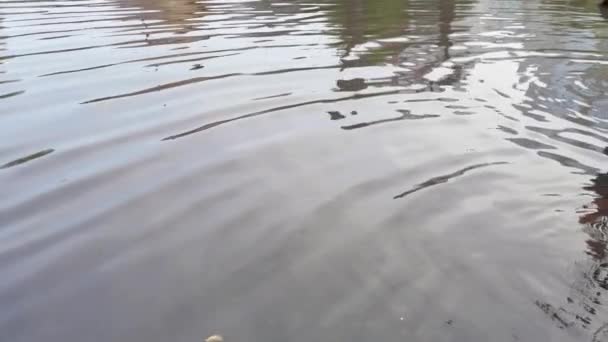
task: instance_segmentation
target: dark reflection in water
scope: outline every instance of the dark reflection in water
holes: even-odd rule
[[[394,199],[399,199],[411,194],[429,187],[444,183],[446,183],[452,179],[461,176],[470,171],[480,168],[496,165],[501,165],[508,164],[505,162],[494,162],[492,163],[488,163],[480,164],[469,166],[455,172],[445,175],[432,178],[420,184],[413,189],[404,192],[395,196]]]
[[[207,11],[204,2],[183,0],[175,0],[171,1],[161,0],[122,0],[115,3],[122,8],[134,8],[139,9],[136,13],[135,17],[140,17],[141,19],[153,21],[155,26],[159,24],[162,25],[172,25],[172,28],[178,33],[186,33],[179,30],[181,25],[182,29],[188,27],[194,27],[192,19],[202,19]]]
[[[337,24],[340,37],[339,50],[343,65],[342,70],[387,62],[396,65],[411,64],[414,56],[414,66],[411,70],[399,72],[389,77],[373,80],[375,86],[404,85],[422,81],[421,77],[445,61],[450,59],[450,35],[455,32],[463,31],[465,28],[453,29],[452,22],[457,19],[455,10],[457,2],[462,9],[468,9],[475,2],[471,1],[436,0],[426,2],[381,0],[383,1],[362,0],[358,1],[343,1],[330,14],[331,21]],[[338,80],[337,87],[342,90],[358,90],[365,89],[363,78],[353,80]],[[416,34],[436,34],[437,38],[429,40],[417,40]],[[372,46],[366,47],[371,41],[375,41]],[[424,23],[420,25],[421,17]]]
[[[0,312],[0,341],[200,341],[213,334],[223,334],[226,341],[608,341],[608,190],[608,53],[606,12],[595,0],[292,0],[111,0],[37,1],[0,1]]]
[[[53,152],[55,151],[52,149],[47,149],[42,151],[11,161],[1,166],[0,165],[0,169],[8,168],[22,164],[35,159],[40,158],[44,156]]]
[[[397,121],[408,120],[415,120],[431,118],[436,118],[440,115],[427,114],[417,115],[412,114],[407,110],[396,110],[402,114],[401,115],[393,118],[382,119],[370,121],[356,123],[354,124],[341,126],[341,128],[345,130],[349,130],[367,127],[375,125]]]
[[[157,0],[122,0],[117,2],[118,5],[125,8],[133,8],[140,9],[132,16],[132,20],[140,19],[141,23],[140,27],[132,28],[127,28],[125,32],[137,31],[141,30],[141,34],[145,37],[143,43],[150,45],[189,43],[210,38],[208,36],[199,34],[185,35],[192,32],[200,31],[196,26],[198,20],[203,19],[206,12],[205,6],[203,2],[181,0],[177,1]],[[167,32],[176,34],[171,37],[157,36]],[[120,36],[125,33],[119,33]]]
[[[608,296],[608,239],[606,234],[608,230],[608,173],[601,173],[592,179],[589,186],[584,186],[584,190],[589,191],[594,198],[592,202],[584,205],[579,221],[588,237],[586,241],[586,253],[591,259],[578,262],[575,267],[576,277],[571,290],[563,303],[556,306],[538,301],[537,305],[557,323],[560,328],[569,330],[582,329],[591,331],[591,341],[604,341],[608,336],[608,323],[605,319],[604,297]]]

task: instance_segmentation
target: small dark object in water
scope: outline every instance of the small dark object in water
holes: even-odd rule
[[[367,84],[363,78],[354,78],[356,79],[346,80],[338,80],[337,83],[338,88],[342,91],[355,91],[362,90],[367,88]]]
[[[449,320],[445,322],[446,324],[451,326],[453,324],[453,320],[449,319],[451,320]]]
[[[192,68],[189,70],[198,70],[203,68],[205,67],[201,64],[194,64]]]
[[[340,120],[345,118],[346,117],[339,112],[337,111],[329,111],[327,112],[330,116],[330,120]]]
[[[359,113],[357,111],[353,111],[352,110],[351,115],[356,115]]]

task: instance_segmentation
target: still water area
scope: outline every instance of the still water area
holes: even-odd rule
[[[226,342],[407,342],[608,341],[608,11],[592,0],[84,0],[65,1],[0,0],[0,342],[201,342],[212,334],[222,334]]]

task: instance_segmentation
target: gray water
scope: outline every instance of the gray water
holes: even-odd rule
[[[222,334],[226,342],[513,341],[608,341],[608,92],[608,13],[589,0],[321,0],[314,1],[100,0],[47,1],[1,0],[0,13],[0,341],[15,342],[199,342],[213,334]]]

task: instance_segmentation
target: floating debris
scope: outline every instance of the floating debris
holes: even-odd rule
[[[346,118],[344,115],[337,111],[329,111],[327,112],[330,116],[330,120],[340,120]]]

